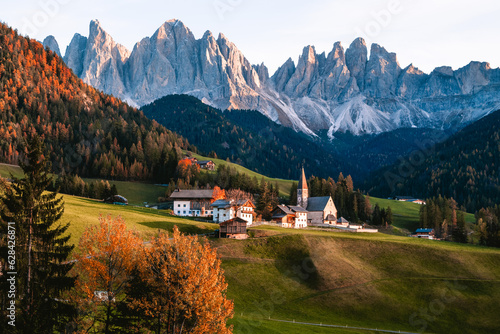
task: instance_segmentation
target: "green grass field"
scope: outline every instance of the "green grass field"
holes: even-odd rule
[[[166,188],[161,186],[146,183],[123,181],[119,181],[107,180],[111,185],[115,183],[119,194],[127,198],[130,204],[137,205],[142,205],[146,202],[151,203],[157,203],[158,197],[164,197],[165,195]],[[20,178],[23,176],[23,172],[19,166],[4,164],[0,164],[0,177],[9,178],[11,173],[16,177]],[[90,178],[82,178],[86,182],[91,182],[100,180],[102,179]]]
[[[111,185],[115,184],[119,194],[123,196],[128,200],[129,204],[136,205],[144,205],[145,202],[150,203],[158,203],[158,197],[164,197],[165,195],[166,187],[161,186],[152,184],[136,182],[107,180]],[[87,178],[83,178],[85,182],[91,182],[101,180],[99,179]]]
[[[435,333],[494,333],[499,331],[500,325],[495,319],[500,308],[500,250],[476,246],[433,241],[379,234],[360,234],[333,232],[286,230],[267,226],[255,228],[256,232],[271,234],[275,236],[238,241],[220,240],[214,242],[222,257],[226,277],[229,283],[228,295],[235,300],[235,316],[232,322],[237,333],[371,333],[367,331],[315,327],[290,323],[277,323],[268,318],[294,321],[401,331]]]
[[[0,164],[0,176],[4,177],[5,178],[10,178],[11,173],[14,177],[21,178],[23,175],[22,169],[19,166],[1,163]]]
[[[228,297],[235,301],[235,315],[231,322],[236,333],[376,333],[369,330],[334,328],[306,325],[292,322],[302,322],[414,332],[439,333],[495,333],[500,331],[500,323],[496,321],[500,304],[500,249],[382,234],[350,233],[317,229],[296,230],[267,226],[250,228],[259,237],[240,241],[225,239],[210,239],[222,259],[228,286]],[[145,240],[160,229],[171,230],[175,224],[185,233],[202,234],[215,230],[218,225],[171,216],[161,211],[142,207],[114,205],[64,194],[65,211],[61,222],[70,222],[71,243],[76,243],[87,226],[97,224],[99,215],[122,216],[129,228],[138,231]],[[411,227],[418,218],[419,204],[372,198],[372,204],[378,203],[382,207],[392,206],[398,227]],[[137,192],[137,202],[143,202],[140,192],[149,185],[123,182],[124,191]],[[13,168],[3,164],[0,168],[0,175]],[[273,319],[293,321],[290,323],[273,321]]]
[[[80,237],[87,226],[98,224],[98,219],[100,215],[112,215],[113,217],[120,216],[124,219],[128,227],[138,231],[145,238],[157,233],[158,229],[171,231],[176,224],[182,232],[193,234],[199,234],[208,233],[218,228],[218,225],[209,223],[201,222],[190,219],[175,217],[167,214],[161,210],[156,210],[142,207],[126,206],[107,204],[94,200],[67,195],[63,195],[65,203],[65,210],[61,222],[63,223],[70,222],[69,232],[71,235],[71,243],[77,244]]]
[[[219,159],[215,159],[202,156],[194,153],[189,153],[194,157],[195,157],[199,160],[212,160],[216,164],[216,168],[221,165],[228,165],[233,168],[240,173],[247,174],[250,178],[257,177],[259,183],[263,175],[256,172],[250,170],[240,165],[234,163]],[[293,182],[299,182],[297,181],[275,178],[271,178],[264,176],[265,181],[273,184],[278,183],[280,190],[281,197],[282,196],[288,197],[292,186]]]
[[[419,226],[419,212],[421,205],[414,203],[380,198],[370,197],[370,202],[373,208],[377,202],[381,208],[386,208],[390,206],[393,213],[394,226],[400,229],[405,229],[413,233]],[[466,222],[471,223],[475,223],[475,219],[474,215],[469,213],[465,213]]]

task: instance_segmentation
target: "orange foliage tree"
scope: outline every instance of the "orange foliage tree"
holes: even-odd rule
[[[142,241],[135,232],[127,230],[124,220],[120,217],[112,218],[109,214],[107,217],[99,216],[99,225],[87,227],[79,242],[80,253],[76,255],[76,263],[75,268],[78,274],[76,285],[76,300],[82,312],[82,317],[78,320],[80,326],[99,333],[111,333],[114,311],[119,301],[125,298],[123,291],[137,262],[137,257],[142,246]]]
[[[211,203],[215,202],[217,200],[222,199],[226,199],[226,193],[224,189],[221,189],[217,186],[215,186],[213,190],[213,194],[212,196]]]
[[[226,297],[227,284],[224,277],[220,259],[217,258],[216,250],[211,248],[208,242],[200,242],[197,237],[182,235],[176,226],[172,235],[162,233],[151,241],[151,247],[145,248],[138,268],[141,283],[141,293],[131,293],[130,305],[133,310],[146,316],[140,319],[155,333],[232,333],[232,326],[227,326],[226,321],[233,316],[233,302]]]

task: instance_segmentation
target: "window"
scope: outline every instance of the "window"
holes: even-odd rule
[[[183,207],[186,207],[186,204],[184,204]]]
[[[178,208],[179,207],[182,205],[178,204]]]
[[[183,214],[186,214],[186,211],[183,211]]]

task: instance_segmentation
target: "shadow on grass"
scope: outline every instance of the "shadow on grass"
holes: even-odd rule
[[[152,222],[143,222],[137,223],[150,228],[157,229],[165,230],[169,232],[173,231],[174,226],[177,226],[179,230],[183,233],[190,234],[203,234],[212,232],[216,229],[215,225],[214,227],[205,225],[202,223],[198,225],[181,223],[175,222],[167,222],[156,221]]]

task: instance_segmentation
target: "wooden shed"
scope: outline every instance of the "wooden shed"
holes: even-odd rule
[[[225,221],[219,224],[219,238],[223,238],[246,239],[248,237],[247,232],[247,221],[238,217]]]

